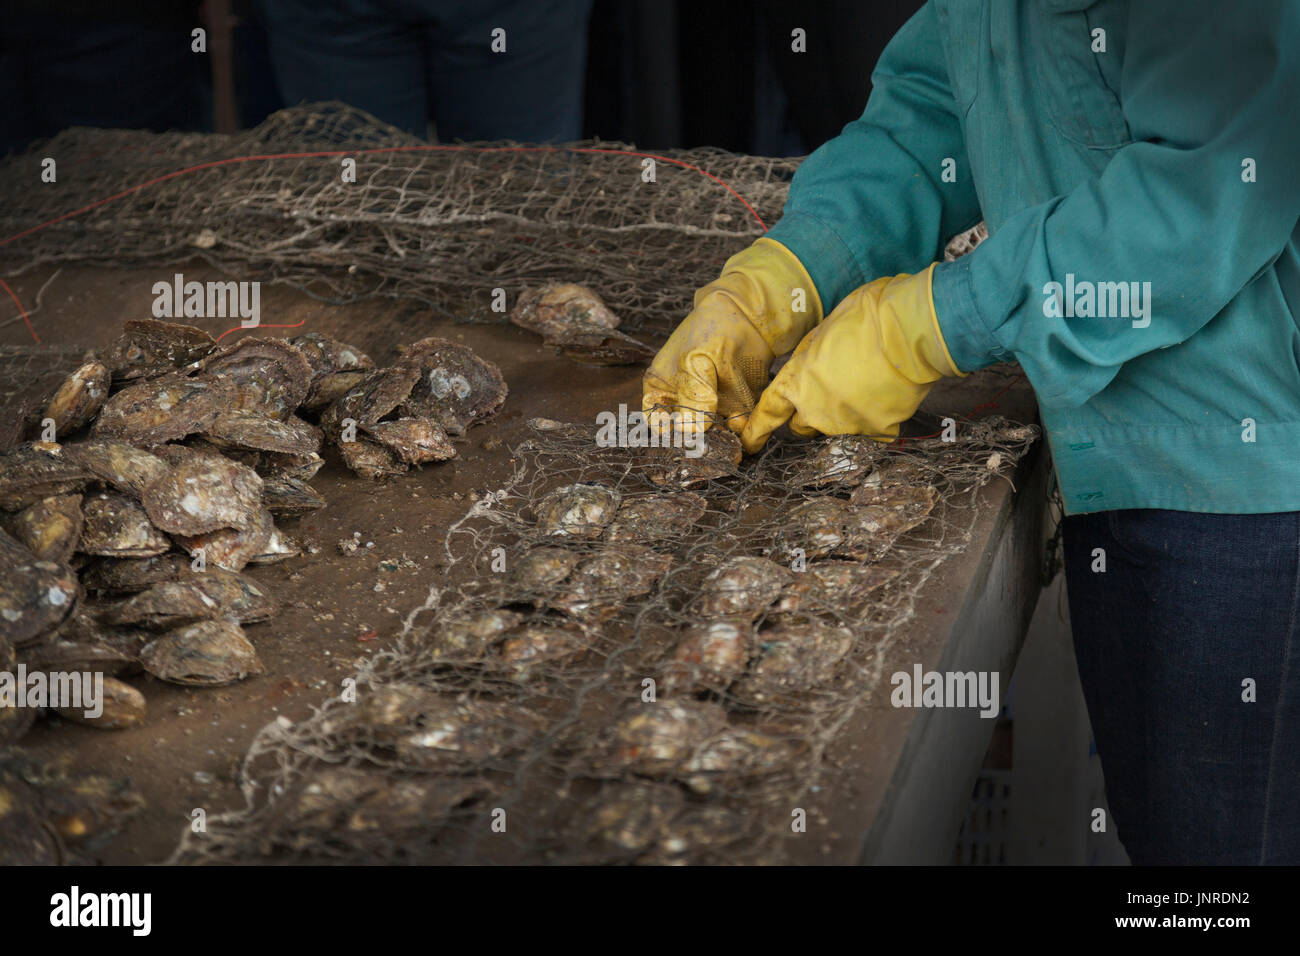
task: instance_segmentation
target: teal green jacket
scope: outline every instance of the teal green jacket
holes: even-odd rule
[[[1021,364],[1037,394],[1068,514],[1137,507],[1238,514],[1300,509],[1300,0],[931,0],[894,38],[879,61],[865,113],[800,165],[782,218],[768,233],[798,256],[817,286],[826,313],[855,288],[880,276],[917,272],[939,257],[946,239],[984,219],[991,237],[962,259],[936,267],[933,286],[936,313],[953,360],[965,372],[1010,359]]]

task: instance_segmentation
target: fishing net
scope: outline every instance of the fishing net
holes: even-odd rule
[[[46,263],[167,264],[199,257],[231,275],[293,285],[320,299],[342,303],[376,295],[416,299],[443,311],[448,301],[467,304],[454,317],[463,321],[505,321],[493,308],[493,289],[503,289],[511,304],[525,287],[558,277],[598,289],[629,331],[666,336],[697,288],[716,277],[724,260],[749,243],[778,217],[798,160],[745,156],[708,148],[643,154],[623,144],[594,141],[553,147],[513,144],[429,145],[352,107],[327,103],[282,110],[246,133],[223,135],[72,128],[0,166],[6,184],[38,182],[43,157],[56,159],[58,183],[10,190],[0,211],[0,268],[9,277]],[[355,161],[355,182],[345,181],[344,160]]]
[[[781,863],[793,848],[792,812],[815,812],[858,768],[830,756],[834,743],[878,691],[885,660],[915,622],[917,594],[945,561],[969,545],[983,485],[1009,476],[1038,431],[989,418],[960,423],[955,435],[910,440],[890,446],[840,439],[775,441],[757,457],[719,468],[689,492],[677,487],[669,449],[599,447],[594,426],[534,420],[532,436],[514,450],[515,470],[508,483],[478,500],[445,534],[446,575],[408,616],[394,646],[362,665],[354,696],[340,695],[301,722],[278,721],[261,730],[240,775],[248,808],[208,820],[205,832],[187,832],[172,862],[299,861],[461,863]],[[847,561],[819,545],[792,516],[803,503],[831,500],[852,509],[864,490],[884,505],[920,493],[934,508],[899,534],[877,525],[867,552]],[[576,487],[613,493],[613,520],[591,537],[548,535],[548,502]],[[711,573],[741,558],[763,558],[780,571],[779,593],[717,592],[724,603],[736,598],[750,610],[702,605]],[[677,651],[692,632],[733,622],[749,649],[725,673],[696,665]],[[553,576],[520,574],[538,554],[562,557]],[[675,518],[671,503],[698,494],[703,514]],[[827,565],[840,571],[832,588],[801,590]],[[622,553],[603,579],[582,572]],[[790,560],[790,543],[807,546],[806,561]]]

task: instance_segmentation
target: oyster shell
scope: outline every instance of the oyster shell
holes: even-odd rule
[[[176,540],[192,557],[196,557],[201,549],[203,553],[205,565],[217,567],[236,572],[241,571],[252,560],[266,553],[275,529],[271,514],[263,508],[257,512],[254,525],[246,530],[227,528],[192,536],[176,536]]]
[[[0,510],[19,510],[48,497],[82,491],[90,479],[90,475],[64,455],[62,446],[49,443],[23,443],[0,455]]]
[[[143,507],[135,500],[117,492],[109,491],[86,497],[82,505],[84,524],[77,551],[87,554],[114,557],[144,557],[162,554],[171,549],[171,541],[154,527]]]
[[[90,671],[114,675],[138,672],[138,652],[145,642],[141,633],[105,633],[94,624],[78,620],[70,625],[65,623],[54,639],[25,649],[21,657],[29,670],[62,671]],[[89,615],[84,608],[75,613],[74,618],[85,618]]]
[[[206,438],[219,449],[239,449],[274,453],[295,458],[309,458],[319,451],[321,440],[320,430],[293,415],[283,421],[258,415],[234,412],[219,416],[204,432]]]
[[[145,801],[139,793],[131,789],[129,780],[98,775],[67,775],[51,768],[27,773],[27,778],[39,791],[41,808],[48,823],[68,847],[95,848],[118,832],[126,822],[144,807]]]
[[[147,487],[167,474],[170,467],[165,460],[154,454],[121,441],[93,438],[63,446],[63,456],[69,461],[117,489],[138,497]]]
[[[439,423],[449,434],[460,435],[471,426],[492,419],[504,404],[508,389],[499,369],[495,364],[480,357],[469,348],[446,339],[431,336],[402,349],[398,365],[418,369],[418,380],[398,410],[403,417],[431,419]]]
[[[272,521],[270,533],[265,544],[257,554],[250,558],[249,563],[256,564],[276,563],[302,554],[302,546],[298,541],[274,526]]]
[[[159,583],[123,601],[101,610],[100,619],[107,625],[117,627],[134,626],[157,630],[166,630],[219,616],[222,610],[218,603],[206,594],[197,584],[185,579]]]
[[[81,593],[77,577],[67,565],[36,559],[28,550],[5,533],[0,532],[0,640],[16,649],[39,639],[59,626],[75,609]]]
[[[672,564],[672,556],[657,553],[643,546],[629,544],[611,545],[582,561],[570,576],[564,591],[550,602],[552,607],[577,616],[594,615],[599,618],[611,617],[629,598],[649,593]]]
[[[588,836],[623,851],[639,853],[649,849],[656,844],[669,820],[678,813],[685,802],[685,798],[679,787],[629,782],[614,784],[602,789],[597,798],[595,806],[586,815]]]
[[[141,650],[141,662],[147,672],[161,679],[178,684],[213,686],[232,683],[250,676],[264,673],[263,665],[238,624],[227,620],[208,620],[167,632],[147,645]]]
[[[190,558],[177,554],[164,554],[141,558],[100,558],[83,571],[82,583],[88,590],[96,592],[137,592],[164,581],[174,580],[190,568]]]
[[[801,548],[808,559],[831,556],[875,560],[886,554],[899,536],[923,522],[933,507],[936,498],[933,487],[899,492],[891,499],[897,503],[890,505],[867,505],[858,507],[836,498],[818,498],[803,503],[792,510],[777,537],[776,551],[789,555]]]
[[[233,399],[222,411],[240,411],[282,420],[286,419],[305,400],[312,378],[312,370],[306,358],[293,346],[283,339],[246,337],[207,356],[199,366],[205,373],[231,383],[234,391]]]
[[[726,712],[718,703],[687,700],[676,700],[651,703],[629,703],[613,725],[608,743],[598,759],[597,772],[612,771],[616,774],[628,772],[649,776],[671,776],[684,766],[698,747],[728,729]]]
[[[198,361],[216,347],[216,343],[208,333],[195,327],[150,319],[126,320],[121,335],[106,355],[105,362],[111,370],[113,381],[133,380],[166,374]]]
[[[431,419],[400,418],[363,427],[364,431],[403,462],[414,465],[451,459],[457,455],[442,427]]]
[[[552,284],[523,291],[510,316],[510,322],[543,336],[546,344],[562,348],[567,356],[579,362],[601,365],[625,364],[652,357],[654,350],[617,330],[619,321],[597,294],[584,286],[573,284]]]
[[[36,790],[6,767],[0,766],[0,866],[58,865],[64,862],[64,849],[56,829],[44,818]],[[31,709],[0,709],[0,722],[7,711],[31,714]],[[0,723],[0,733],[5,724]]]
[[[654,494],[629,498],[623,500],[605,534],[606,541],[646,543],[679,539],[693,528],[708,508],[704,498],[695,493],[683,491],[671,494]]]
[[[508,632],[519,626],[525,619],[524,615],[511,610],[495,609],[485,611],[461,613],[450,616],[437,633],[433,634],[429,646],[429,654],[432,660],[439,662],[476,661],[485,659],[493,646]]]
[[[371,480],[378,480],[403,474],[408,470],[408,466],[382,445],[359,436],[355,442],[339,442],[338,447],[345,464],[361,477]]]
[[[501,665],[518,681],[530,680],[538,669],[550,665],[561,665],[582,659],[592,647],[591,637],[585,629],[571,622],[539,621],[529,623],[506,636],[499,648],[499,656],[488,663]]]
[[[753,630],[748,624],[724,620],[715,620],[688,627],[682,638],[672,651],[666,663],[663,681],[664,689],[670,693],[708,691],[722,693],[734,681],[744,674],[747,664],[757,646]]]
[[[807,747],[802,741],[744,729],[731,728],[705,742],[694,751],[679,772],[678,778],[689,789],[698,794],[706,794],[728,789],[741,780],[772,776],[790,772],[796,759]]]
[[[129,443],[148,446],[175,440],[203,430],[232,405],[236,391],[227,381],[209,376],[188,377],[172,374],[130,385],[107,400],[90,433],[96,438],[115,438]]]
[[[109,369],[101,363],[92,361],[82,365],[65,380],[48,402],[42,417],[53,420],[56,435],[62,438],[79,430],[88,424],[99,411],[108,397],[111,379]]]
[[[82,496],[77,494],[48,497],[34,503],[15,515],[8,523],[8,531],[38,559],[64,564],[70,559],[80,537],[83,523],[81,508]]]
[[[715,479],[734,475],[743,455],[743,450],[738,437],[725,428],[713,427],[700,438],[706,444],[703,453],[691,458],[684,447],[670,447],[649,448],[644,450],[646,474],[656,485],[671,485],[686,489],[702,486]]]
[[[836,666],[846,657],[853,644],[853,633],[846,628],[815,621],[807,621],[792,625],[777,625],[759,634],[760,651],[748,674],[734,686],[732,694],[741,701],[763,704],[806,693],[825,683],[833,676]]]
[[[705,618],[733,617],[753,621],[775,603],[783,590],[792,580],[793,572],[768,559],[756,557],[738,557],[730,560],[710,573],[701,584],[700,593],[692,605],[693,612]]]
[[[268,453],[260,454],[261,462],[259,469],[264,478],[286,478],[301,481],[310,481],[318,472],[324,463],[324,459],[317,453],[312,453],[302,456]]]
[[[192,536],[227,528],[246,530],[256,526],[261,509],[262,479],[252,469],[220,456],[202,453],[176,455],[170,471],[148,486],[141,495],[141,503],[156,527],[171,534]]]
[[[54,709],[60,716],[71,721],[99,729],[111,730],[122,729],[140,724],[145,720],[146,702],[141,692],[115,677],[105,676],[102,683],[101,712],[98,716],[88,716],[86,707],[59,707]]]
[[[320,421],[326,435],[334,441],[339,441],[346,420],[352,419],[358,427],[375,424],[393,412],[408,396],[421,375],[420,369],[399,364],[393,367],[372,371],[322,413]]]
[[[556,489],[545,496],[535,507],[538,531],[541,535],[590,539],[598,537],[612,520],[621,503],[621,496],[617,491],[598,484],[573,484]]]
[[[312,370],[311,385],[301,407],[311,410],[322,408],[336,400],[358,383],[375,366],[369,356],[352,346],[317,332],[310,332],[291,339],[291,344],[301,352]]]
[[[296,516],[323,508],[327,505],[325,499],[302,480],[288,475],[277,475],[263,478],[263,505],[274,515]]]

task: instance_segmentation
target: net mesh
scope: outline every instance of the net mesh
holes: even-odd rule
[[[992,418],[962,424],[954,441],[930,438],[845,451],[839,439],[780,441],[693,489],[705,502],[701,517],[674,522],[668,512],[632,531],[642,568],[657,567],[636,582],[600,581],[594,603],[612,605],[612,616],[586,614],[573,604],[574,575],[523,585],[517,569],[526,555],[557,544],[580,561],[604,557],[628,545],[611,539],[618,518],[594,539],[556,539],[544,534],[547,494],[576,484],[616,491],[620,510],[667,492],[646,449],[598,447],[594,426],[537,421],[533,436],[513,450],[517,468],[507,484],[477,501],[445,535],[446,576],[407,617],[395,646],[363,665],[354,695],[330,699],[308,720],[268,724],[254,740],[240,776],[248,807],[208,821],[204,833],[187,832],[172,862],[309,861],[460,863],[779,863],[789,859],[792,812],[842,788],[855,769],[829,758],[831,745],[878,689],[886,656],[915,621],[917,595],[943,562],[969,545],[982,486],[1012,471],[1037,431]],[[805,541],[806,525],[792,529],[791,514],[802,503],[823,498],[847,503],[856,488],[872,487],[872,476],[902,475],[896,488],[935,488],[934,508],[920,524],[849,562],[870,583],[806,598],[791,611],[778,599],[737,622],[753,639],[750,658],[731,674],[672,682],[677,650],[693,629],[718,618],[699,604],[709,573],[742,556],[788,563],[783,593],[836,557],[811,549],[801,571],[782,544]],[[465,623],[515,613],[506,636],[565,620],[578,640],[559,654],[554,645],[511,658],[502,642],[464,645]],[[762,684],[760,663],[782,642],[803,657],[796,680]],[[849,640],[828,653],[818,651],[816,636],[839,627]],[[865,474],[842,463],[860,454],[871,463]],[[809,482],[827,470],[844,480]]]
[[[220,269],[293,285],[324,301],[343,302],[376,295],[413,298],[442,311],[448,301],[466,304],[454,317],[463,321],[504,321],[491,307],[495,287],[514,293],[557,276],[598,289],[629,330],[652,335],[668,333],[696,288],[715,278],[723,262],[777,219],[798,159],[760,158],[706,148],[645,154],[619,143],[593,141],[553,147],[513,144],[429,145],[344,104],[316,104],[279,111],[255,128],[232,136],[72,128],[1,166],[5,183],[31,182],[44,156],[57,161],[58,188],[13,190],[0,212],[0,237],[18,237],[0,248],[6,275],[17,275],[41,264],[75,261],[106,264],[171,263],[199,256]],[[344,160],[355,161],[355,182],[345,181]]]

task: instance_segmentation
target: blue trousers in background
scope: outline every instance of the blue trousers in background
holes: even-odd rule
[[[337,0],[324,4],[310,0],[261,0],[277,83],[286,104],[339,99],[424,139],[431,117],[441,141],[510,139],[532,143],[581,139],[587,26],[591,0]],[[490,46],[495,28],[505,30],[505,53],[494,53]]]
[[[1075,649],[1114,824],[1134,864],[1300,864],[1300,513],[1228,515],[1141,509],[1066,517],[1064,531],[1067,583]]]

